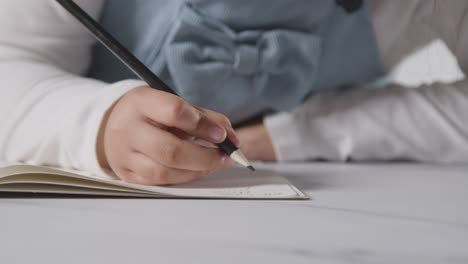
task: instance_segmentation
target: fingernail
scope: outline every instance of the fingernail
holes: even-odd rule
[[[215,141],[218,142],[220,142],[224,140],[226,136],[226,131],[223,129],[216,126],[211,126],[209,129],[208,133],[210,138]]]

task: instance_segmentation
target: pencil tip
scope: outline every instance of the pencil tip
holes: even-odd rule
[[[256,169],[252,166],[250,165],[248,166],[247,167],[247,168],[254,172],[255,170]]]

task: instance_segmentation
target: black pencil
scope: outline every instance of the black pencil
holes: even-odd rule
[[[147,83],[150,87],[177,95],[178,94],[165,83],[149,69],[126,48],[109,33],[95,20],[80,7],[71,0],[55,0],[60,4],[80,22],[81,22],[94,37],[110,51],[132,71],[139,77]],[[227,138],[217,146],[222,150],[232,159],[243,166],[253,171],[255,171],[254,167],[249,162],[240,150]]]

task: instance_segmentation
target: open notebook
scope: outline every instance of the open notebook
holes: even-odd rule
[[[0,192],[44,193],[104,196],[144,197],[167,198],[199,198],[222,199],[308,199],[308,197],[294,186],[284,177],[267,170],[259,170],[254,173],[247,171],[243,168],[232,168],[214,173],[201,180],[192,183],[165,187],[147,186],[128,183],[108,177],[89,176],[79,172],[75,172],[46,167],[23,165],[15,165],[5,166],[0,164]]]

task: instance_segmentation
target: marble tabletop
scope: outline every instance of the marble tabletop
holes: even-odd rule
[[[346,164],[313,163],[309,164],[256,165],[276,170],[313,198],[307,201],[164,200],[150,199],[115,199],[3,196],[0,200],[0,263],[116,263],[289,263],[425,263],[468,263],[468,165],[378,164]]]

